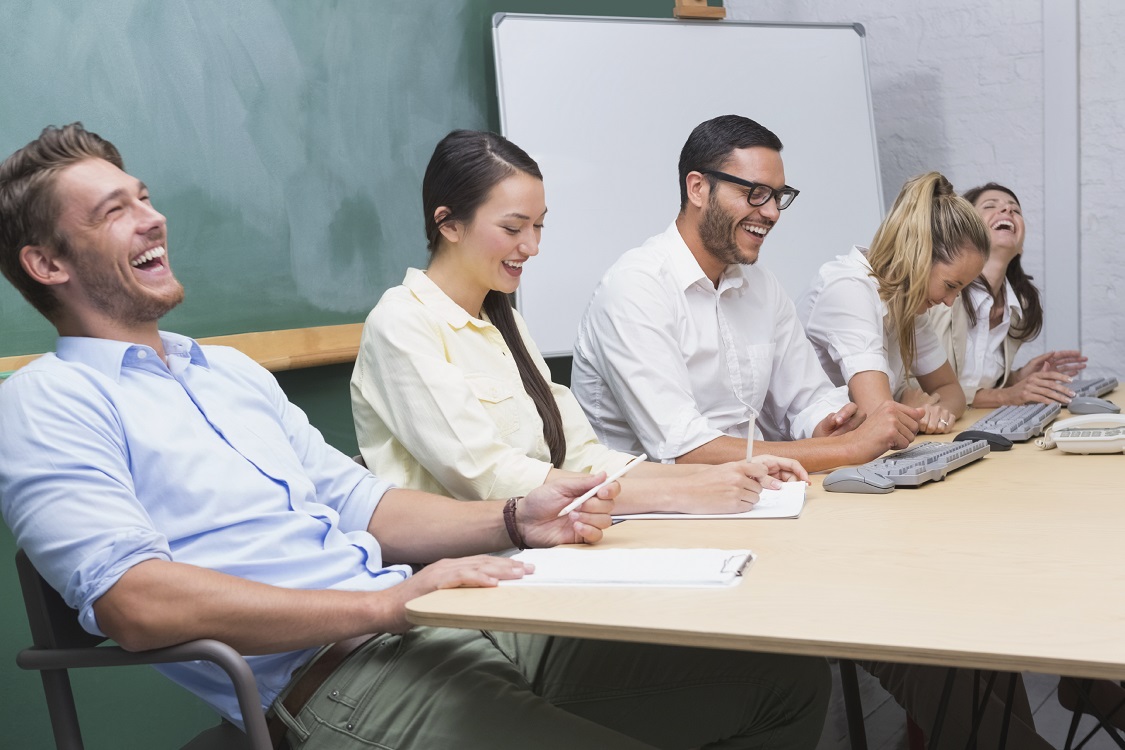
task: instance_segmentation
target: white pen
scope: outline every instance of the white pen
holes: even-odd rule
[[[569,503],[558,513],[557,517],[562,517],[572,511],[579,507],[603,488],[620,478],[637,464],[646,460],[648,455],[641,453],[615,472],[611,474],[602,482]]]
[[[753,453],[754,449],[753,445],[755,436],[757,411],[751,407],[747,406],[747,413],[749,418],[747,444],[746,451],[746,462],[750,463],[753,459]]]

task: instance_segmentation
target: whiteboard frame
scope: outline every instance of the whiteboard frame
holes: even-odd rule
[[[783,142],[787,182],[803,192],[793,206],[785,212],[762,249],[762,265],[775,273],[791,296],[799,295],[820,264],[847,251],[852,244],[867,244],[885,213],[863,26],[849,23],[770,23],[498,13],[493,16],[493,42],[501,131],[538,161],[543,171],[549,211],[540,254],[526,265],[516,302],[544,356],[570,356],[579,320],[598,281],[620,255],[665,229],[676,216],[679,204],[676,169],[679,152],[692,128],[709,118],[732,111],[752,117],[776,132]],[[698,47],[661,48],[659,60],[630,58],[630,65],[601,66],[593,81],[569,68],[570,57],[554,71],[525,62],[573,55],[573,49],[552,49],[548,38],[533,49],[516,47],[525,40],[514,35],[544,24],[557,24],[559,44],[579,33],[631,34],[643,26],[695,39],[716,29],[728,41],[740,33],[748,37],[778,30],[777,37],[800,38],[812,31],[851,32],[844,44],[859,43],[853,62],[862,70],[812,70],[809,77],[848,75],[847,124],[847,149],[837,149],[819,163],[851,159],[856,177],[842,190],[833,169],[809,164],[801,152],[811,153],[834,135],[828,120],[785,128],[773,120],[799,120],[800,112],[791,105],[767,102],[785,117],[746,111],[744,92],[733,107],[732,81],[714,76],[702,80],[708,103],[688,112],[675,108],[677,120],[668,134],[636,133],[636,119],[663,124],[674,105],[670,97],[678,82],[652,81],[654,68],[668,74],[670,57],[687,78],[703,63]],[[581,124],[610,112],[599,86],[611,87],[624,77],[636,85],[619,87],[621,110],[609,113],[618,118],[583,140]],[[623,129],[634,133],[640,145],[662,140],[658,149],[616,147],[609,155],[596,155],[606,132],[620,133]],[[551,134],[549,121],[565,117],[578,120],[565,137]],[[555,94],[572,96],[562,111],[545,100]],[[739,81],[751,89],[762,86],[761,79],[744,73]],[[657,90],[670,91],[665,102],[650,94]],[[540,88],[525,79],[533,75]]]

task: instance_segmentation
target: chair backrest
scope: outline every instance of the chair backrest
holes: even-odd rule
[[[34,645],[40,648],[78,648],[95,646],[103,642],[105,638],[88,633],[79,624],[75,610],[68,606],[59,593],[52,588],[34,567],[22,548],[16,555],[16,564]]]

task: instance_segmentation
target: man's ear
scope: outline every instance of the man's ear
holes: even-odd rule
[[[710,186],[709,181],[700,172],[694,171],[690,171],[685,177],[687,201],[696,208],[702,208],[706,202]]]
[[[56,250],[46,245],[26,245],[20,249],[19,254],[20,263],[25,272],[35,281],[44,285],[57,285],[69,281],[70,277],[69,269],[63,264],[59,262],[59,256]]]
[[[434,210],[434,220],[438,224],[440,233],[447,241],[456,243],[461,239],[464,227],[461,221],[445,221],[452,213],[451,209],[444,206],[440,206]]]

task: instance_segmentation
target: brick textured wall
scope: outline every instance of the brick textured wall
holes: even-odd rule
[[[1081,211],[1081,234],[1082,346],[1092,361],[1105,366],[1125,382],[1125,251],[1122,246],[1125,235],[1125,62],[1121,57],[1121,42],[1125,35],[1125,5],[1118,0],[1083,0],[1080,4],[1081,169],[1082,173]]]
[[[816,0],[725,0],[729,18],[765,22],[860,22],[866,29],[874,112],[885,197],[889,206],[905,179],[931,169],[943,172],[960,191],[990,179],[1009,185],[1019,194],[1028,224],[1024,266],[1033,276],[1042,279],[1045,253],[1042,230],[1044,128],[1043,18],[1040,3],[1013,4],[1005,0],[948,0],[918,4],[915,0],[855,0],[827,3]],[[1125,271],[1114,241],[1125,235],[1125,65],[1115,48],[1125,36],[1125,5],[1118,0],[1082,0],[1080,17],[1082,158],[1081,345],[1098,368],[1125,378]],[[1039,340],[1024,348],[1021,359],[1042,349]]]

